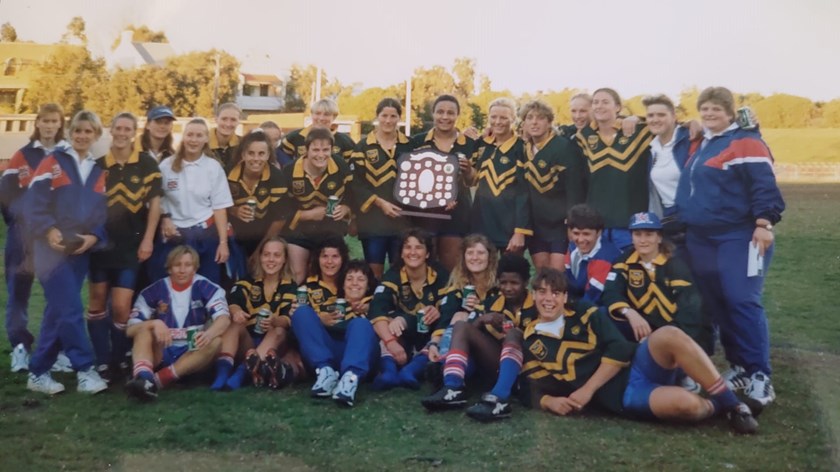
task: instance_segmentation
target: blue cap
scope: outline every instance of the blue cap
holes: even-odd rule
[[[630,223],[628,228],[630,231],[637,230],[662,230],[662,225],[660,219],[654,212],[640,212],[631,216]]]
[[[158,106],[149,110],[146,117],[150,120],[154,120],[162,118],[169,118],[174,120],[175,118],[174,114],[170,107],[166,106]]]

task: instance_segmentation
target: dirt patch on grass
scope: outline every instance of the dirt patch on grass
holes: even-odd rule
[[[802,372],[812,388],[812,393],[823,416],[823,420],[830,435],[829,439],[832,451],[832,458],[835,465],[840,469],[840,368],[840,356],[822,352],[813,352],[794,349],[790,351],[796,360]]]
[[[115,469],[127,472],[156,472],[189,471],[200,470],[206,472],[241,470],[246,470],[250,472],[276,471],[280,470],[292,472],[311,472],[317,470],[307,465],[301,460],[291,456],[280,454],[253,454],[230,452],[219,453],[205,452],[151,451],[144,454],[131,454],[123,456]]]

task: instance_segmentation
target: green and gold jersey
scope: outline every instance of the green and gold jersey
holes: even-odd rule
[[[234,165],[233,160],[235,157],[241,139],[242,138],[235,134],[231,137],[227,145],[223,147],[219,142],[215,127],[210,130],[208,147],[212,150],[214,156],[222,165],[226,172],[230,170]]]
[[[495,246],[505,248],[514,233],[532,235],[530,210],[527,184],[524,180],[524,163],[525,159],[523,141],[514,135],[504,143],[496,143],[491,136],[478,141],[474,166],[477,172],[476,189],[471,216],[471,232],[485,234]]]
[[[251,199],[256,200],[256,213],[254,221],[246,222],[234,216],[229,218],[234,230],[234,235],[237,240],[243,240],[258,241],[262,240],[271,224],[282,217],[280,200],[282,196],[282,180],[281,171],[272,165],[266,165],[257,184],[252,189],[242,178],[244,163],[240,163],[229,172],[227,177],[234,206],[240,206],[247,203]]]
[[[355,146],[351,159],[354,174],[353,191],[357,205],[355,209],[359,238],[364,238],[372,236],[396,236],[409,227],[408,221],[405,217],[391,218],[385,215],[374,203],[378,197],[391,203],[398,204],[393,196],[393,189],[397,178],[396,159],[402,154],[412,150],[409,140],[404,134],[399,133],[395,147],[387,150],[383,148],[377,140],[375,130]]]
[[[583,158],[576,146],[567,139],[557,135],[552,129],[544,140],[538,143],[525,143],[526,158],[523,163],[525,180],[527,184],[530,207],[532,229],[536,238],[545,241],[558,241],[567,239],[565,220],[570,207],[585,200],[585,171],[583,165]]]
[[[309,303],[316,313],[334,313],[336,310],[336,302],[338,298],[338,287],[325,281],[316,275],[307,278],[304,284],[307,288],[307,292]],[[324,326],[331,333],[336,334],[345,333],[347,321],[357,317],[366,318],[366,314],[356,313],[348,303],[343,321],[331,326]],[[362,299],[362,303],[370,303],[372,298],[368,296]]]
[[[307,127],[289,132],[283,139],[281,143],[281,148],[284,153],[292,157],[296,161],[305,156],[306,152],[305,140],[312,128],[311,125]],[[355,143],[351,137],[343,133],[337,132],[333,132],[334,143],[331,154],[339,156],[348,162],[355,147]]]
[[[631,216],[636,213],[648,210],[648,168],[650,157],[650,146],[653,136],[646,125],[641,123],[637,127],[635,133],[630,136],[625,136],[619,124],[615,125],[615,137],[611,143],[605,142],[598,133],[598,125],[594,122],[577,132],[577,141],[586,158],[588,173],[587,203],[602,214],[607,228],[626,228]]]
[[[585,384],[602,363],[610,363],[623,368],[629,366],[635,352],[636,345],[626,341],[604,312],[597,307],[586,302],[580,302],[571,310],[567,310],[559,327],[559,332],[549,332],[550,328],[536,319],[525,328],[523,346],[524,359],[522,373],[531,385],[531,390],[555,396],[567,396]],[[622,399],[629,375],[629,369],[623,369],[620,373],[600,389],[595,396],[596,402],[611,411],[621,413],[622,409]]]
[[[256,315],[261,309],[266,308],[275,316],[283,316],[289,318],[289,310],[296,297],[297,286],[292,280],[286,279],[281,280],[275,292],[270,298],[266,296],[262,279],[247,278],[236,282],[227,297],[228,305],[237,305],[250,316],[247,326],[251,332],[257,321]]]
[[[134,268],[139,266],[137,251],[145,233],[148,219],[148,204],[153,198],[163,196],[161,175],[157,162],[150,156],[135,149],[124,164],[119,164],[111,153],[97,160],[97,165],[106,170],[105,185],[108,205],[106,227],[110,247],[105,251],[92,253],[92,261],[96,267],[125,268]]]
[[[407,329],[404,335],[411,345],[420,348],[425,345],[433,334],[442,334],[445,327],[440,320],[433,326],[429,327],[429,334],[417,333],[417,311],[422,308],[432,306],[438,307],[444,295],[448,274],[444,269],[428,265],[426,272],[426,279],[421,291],[415,291],[412,287],[407,273],[404,268],[393,267],[384,274],[382,281],[375,291],[370,311],[371,322],[388,321],[394,318],[401,317],[406,320]]]
[[[531,322],[538,317],[532,294],[529,290],[521,307],[514,309],[504,296],[498,291],[487,297],[487,301],[483,304],[486,313],[499,313],[505,316],[506,321],[512,322],[512,326],[523,330],[524,331]],[[483,329],[499,341],[503,340],[505,336],[505,331],[499,331],[490,324],[484,324]]]
[[[707,344],[708,340],[700,339],[707,333],[703,328],[703,318],[701,308],[701,297],[698,290],[694,285],[690,271],[682,261],[674,257],[668,258],[661,253],[649,264],[643,263],[636,251],[630,251],[617,261],[608,275],[603,295],[603,302],[612,316],[619,320],[626,321],[625,317],[620,313],[623,308],[628,307],[634,309],[647,320],[653,330],[672,324],[680,328],[702,346]]]

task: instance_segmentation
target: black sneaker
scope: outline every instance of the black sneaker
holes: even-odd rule
[[[294,372],[291,365],[282,361],[277,357],[273,355],[268,355],[263,365],[263,375],[264,381],[267,387],[275,390],[279,390],[292,383],[294,379]]]
[[[509,401],[502,401],[497,396],[490,393],[486,393],[481,396],[481,401],[468,408],[466,411],[467,416],[481,422],[490,422],[508,418],[512,415]]]
[[[758,423],[754,417],[749,407],[745,403],[740,403],[726,414],[731,427],[737,434],[755,434],[758,429]]]
[[[158,395],[158,388],[154,381],[137,377],[127,382],[125,386],[125,390],[128,396],[142,402],[150,402],[155,400]]]
[[[260,387],[264,385],[264,381],[262,369],[262,361],[257,353],[253,352],[252,354],[247,357],[245,361],[247,369],[251,376],[252,384],[256,387]]]
[[[429,382],[434,389],[439,389],[443,387],[443,364],[440,362],[429,362],[424,369],[424,374],[425,379]]]
[[[466,395],[463,388],[457,389],[452,389],[445,386],[433,394],[422,399],[421,402],[424,407],[431,411],[437,411],[463,408],[467,404]]]

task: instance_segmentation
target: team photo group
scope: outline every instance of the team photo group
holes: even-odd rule
[[[514,408],[532,408],[562,416],[593,410],[639,420],[695,422],[722,415],[736,434],[757,433],[756,417],[774,401],[768,325],[761,294],[774,249],[774,232],[785,206],[774,175],[773,160],[754,115],[721,86],[702,90],[695,105],[700,120],[679,123],[673,101],[661,94],[644,98],[645,116],[626,116],[619,94],[609,87],[574,96],[569,103],[573,123],[556,126],[554,109],[545,102],[499,98],[488,104],[486,129],[457,129],[462,104],[452,95],[439,95],[432,105],[432,128],[410,137],[401,132],[403,102],[388,97],[377,104],[375,128],[357,142],[336,130],[337,104],[328,98],[311,104],[311,125],[285,134],[273,121],[238,136],[242,111],[233,102],[219,106],[212,127],[200,116],[182,123],[180,143],[174,145],[176,117],[166,104],[148,110],[143,126],[132,113],[120,113],[106,124],[91,110],[69,116],[55,103],[40,106],[29,143],[14,154],[0,181],[0,196],[5,224],[6,328],[11,348],[11,370],[28,376],[27,389],[52,396],[66,389],[50,372],[76,372],[78,393],[122,389],[137,402],[166,401],[168,387],[182,379],[192,387],[224,391],[250,386],[280,390],[294,383],[306,384],[312,397],[351,408],[367,390],[424,389],[416,407],[430,411],[465,410],[468,417],[485,423],[510,417]],[[35,279],[42,285],[46,304],[40,327],[30,324],[30,295]],[[94,155],[93,147],[106,130],[112,139],[106,154]],[[711,358],[717,344],[729,367],[720,372]],[[347,242],[359,239],[364,259],[351,259]]]

